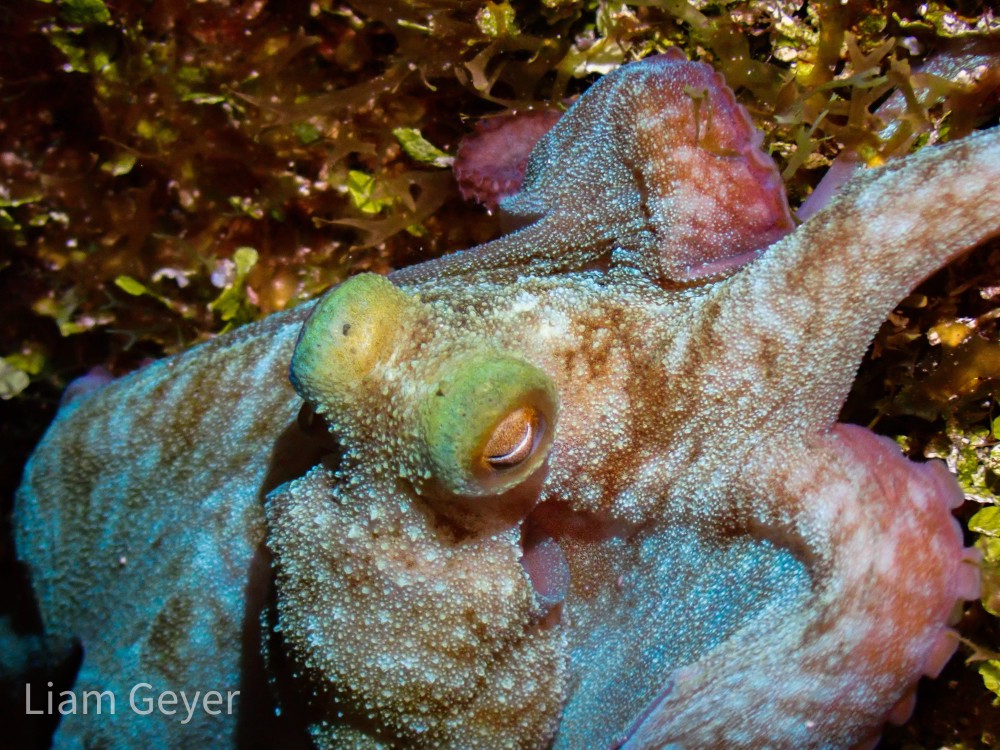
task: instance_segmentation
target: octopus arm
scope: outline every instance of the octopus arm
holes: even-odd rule
[[[16,499],[18,554],[29,568],[47,635],[79,638],[85,647],[75,690],[111,691],[122,703],[137,683],[155,683],[156,690],[238,689],[241,683],[241,651],[228,645],[242,642],[247,604],[266,586],[266,569],[252,563],[265,534],[260,489],[267,477],[273,444],[294,418],[300,400],[287,382],[287,363],[304,308],[237,331],[171,359],[157,362],[65,405],[30,461]],[[163,713],[140,714],[119,705],[114,722],[94,713],[76,715],[61,723],[55,747],[121,746],[126,735],[136,747],[186,744],[217,745],[236,730],[233,722],[220,729],[209,714],[198,714],[185,726]]]
[[[754,254],[792,229],[793,224],[777,168],[760,148],[762,137],[721,76],[705,64],[688,62],[680,52],[655,56],[621,68],[601,79],[543,136],[531,152],[521,191],[499,203],[503,213],[526,228],[479,247],[398,272],[394,278],[404,284],[458,275],[552,273],[579,268],[607,259],[642,272],[666,284],[726,275],[753,258]]]
[[[564,636],[561,629],[544,627],[528,576],[518,561],[521,552],[517,530],[486,537],[458,537],[438,523],[403,488],[374,477],[352,477],[350,487],[321,466],[271,493],[267,505],[270,547],[274,555],[281,651],[288,654],[299,680],[285,695],[298,695],[321,718],[309,727],[318,748],[343,748],[345,733],[413,748],[462,747],[490,749],[544,747],[557,728],[565,683]]]
[[[631,750],[671,747],[790,748],[828,748],[864,745],[874,741],[884,720],[904,721],[912,710],[914,685],[922,674],[936,676],[957,645],[957,636],[946,624],[958,600],[978,597],[978,571],[972,552],[963,548],[961,531],[950,510],[962,501],[961,492],[942,464],[915,464],[905,459],[893,442],[857,426],[839,425],[801,446],[782,444],[762,452],[751,464],[736,490],[744,522],[803,557],[812,575],[812,593],[798,610],[778,615],[762,630],[760,620],[748,623],[725,644],[672,674],[663,693],[642,715],[623,746]]]
[[[832,203],[794,233],[767,249],[762,258],[711,290],[719,298],[718,315],[705,317],[704,340],[715,341],[736,361],[748,364],[726,375],[730,392],[746,394],[747,426],[771,423],[806,433],[828,428],[835,420],[868,345],[887,315],[919,282],[957,256],[1000,233],[1000,128],[991,129],[861,174]]]

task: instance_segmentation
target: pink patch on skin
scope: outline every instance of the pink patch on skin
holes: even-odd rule
[[[463,193],[498,209],[518,231],[475,249],[395,272],[396,283],[413,283],[450,276],[517,268],[517,272],[549,274],[563,269],[621,267],[640,272],[666,286],[713,280],[733,273],[794,228],[780,175],[772,159],[760,149],[763,138],[720,74],[704,63],[690,62],[676,49],[625,67],[598,80],[561,118],[554,112],[497,119],[463,144],[454,166]]]
[[[567,561],[559,545],[550,537],[545,536],[525,543],[523,555],[520,562],[534,588],[538,601],[544,610],[549,611],[564,600],[569,587],[570,573]]]
[[[645,86],[644,96],[636,99],[634,153],[639,155],[647,187],[646,204],[654,222],[665,230],[659,239],[664,277],[684,281],[730,272],[754,258],[756,253],[794,229],[779,171],[773,161],[761,148],[763,137],[720,74],[705,64],[690,62],[678,51],[645,60],[660,69],[654,85]]]
[[[940,461],[918,464],[905,459],[894,442],[853,425],[836,425],[833,431],[862,464],[867,463],[877,474],[878,484],[884,491],[885,514],[906,514],[907,518],[894,533],[900,537],[894,544],[905,550],[908,545],[922,544],[938,552],[923,558],[906,573],[918,581],[940,580],[942,584],[934,597],[927,591],[919,592],[925,599],[927,607],[942,613],[941,626],[928,642],[918,672],[910,675],[913,682],[922,674],[936,678],[958,646],[956,635],[946,624],[948,612],[957,601],[977,599],[980,592],[979,571],[975,564],[975,556],[963,547],[960,527],[950,512],[963,502],[964,497],[954,478]],[[913,642],[927,639],[926,631],[922,636],[911,622],[899,622],[896,630],[900,636],[912,630]],[[898,704],[887,715],[887,721],[905,721],[912,709]],[[900,600],[897,611],[906,612],[906,605],[915,602]],[[887,527],[893,519],[887,518]],[[946,542],[948,535],[954,539]]]
[[[773,634],[788,628],[791,638],[770,643],[771,633],[762,636],[760,649],[780,650],[782,674],[792,662],[801,676],[810,676],[822,688],[813,693],[760,678],[771,665],[762,655],[752,677],[739,675],[723,648],[712,652],[670,674],[668,689],[652,702],[628,735],[627,750],[652,750],[681,737],[692,716],[683,717],[691,704],[702,707],[713,690],[759,688],[775,706],[769,719],[772,725],[789,724],[788,736],[807,722],[823,738],[854,724],[857,730],[883,722],[902,723],[912,714],[916,684],[923,675],[937,676],[957,647],[957,638],[946,622],[957,601],[978,596],[975,556],[963,547],[960,527],[950,512],[963,498],[957,483],[940,462],[918,463],[907,460],[893,441],[855,425],[837,424],[805,445],[805,451],[790,462],[786,447],[747,470],[782,477],[779,491],[794,519],[790,538],[806,545],[814,572],[814,597],[805,608],[787,614],[786,622],[774,626]],[[877,734],[855,733],[857,748],[877,740]]]
[[[929,650],[924,666],[924,674],[932,679],[938,676],[957,650],[959,643],[957,635],[953,630],[943,630]]]
[[[970,601],[979,598],[981,590],[980,571],[977,567],[973,567],[970,565],[963,565],[958,572],[958,581],[956,588],[958,597],[964,600]]]
[[[562,115],[561,110],[541,109],[522,113],[510,113],[478,121],[473,132],[462,140],[457,152],[453,170],[461,195],[467,200],[473,200],[494,211],[501,199],[515,193],[521,186],[530,152],[538,141]]]
[[[85,374],[75,379],[68,384],[61,397],[60,406],[65,406],[97,390],[115,379],[113,374],[105,367],[99,365],[92,368]]]
[[[845,154],[836,159],[830,166],[827,172],[813,191],[805,200],[796,212],[799,221],[805,221],[829,203],[832,199],[857,172],[862,167],[852,154]]]

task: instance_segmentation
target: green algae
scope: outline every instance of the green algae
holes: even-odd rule
[[[335,281],[354,269],[385,269],[478,242],[496,230],[495,223],[458,200],[451,184],[405,172],[417,166],[441,169],[475,119],[502,109],[557,104],[620,64],[677,46],[719,68],[753,113],[785,175],[793,202],[806,197],[827,165],[844,149],[876,164],[924,141],[956,136],[948,91],[920,96],[927,86],[906,74],[915,44],[926,57],[954,36],[955,17],[972,34],[976,19],[938,5],[801,3],[642,1],[630,2],[487,2],[470,8],[455,2],[315,3],[307,9],[283,12],[218,3],[193,8],[169,2],[155,11],[135,2],[107,7],[98,0],[32,6],[14,31],[24,47],[22,66],[42,70],[45,81],[75,88],[79,110],[70,117],[58,95],[24,84],[11,92],[38,105],[23,128],[57,147],[47,156],[24,140],[5,144],[21,165],[8,180],[12,198],[0,205],[0,232],[25,250],[7,275],[52,271],[46,294],[60,298],[73,289],[77,324],[61,327],[61,333],[99,332],[116,351],[122,337],[148,354],[169,353],[210,336],[226,323],[212,314],[214,266],[201,258],[228,259],[244,244],[259,248],[259,266],[249,280],[263,316],[316,294],[315,278]],[[874,107],[894,85],[906,88],[914,126],[906,137],[882,138]],[[160,313],[180,318],[155,324],[117,295],[122,274],[134,278],[171,303]],[[191,281],[183,286],[150,283],[161,268]],[[20,299],[21,309],[37,309],[38,299]]]

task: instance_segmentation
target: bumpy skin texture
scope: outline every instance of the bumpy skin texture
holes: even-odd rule
[[[714,73],[670,56],[626,66],[593,86],[532,153],[524,189],[501,206],[530,224],[498,241],[383,278],[362,275],[341,285],[313,308],[279,315],[81,397],[62,412],[29,466],[18,499],[18,546],[32,570],[47,628],[81,636],[87,650],[79,681],[90,689],[147,681],[175,689],[231,686],[240,679],[240,636],[248,629],[262,569],[252,561],[265,532],[273,560],[275,608],[266,614],[268,660],[288,713],[299,707],[316,746],[324,748],[751,748],[839,748],[871,742],[884,721],[906,718],[917,679],[940,668],[956,644],[946,625],[955,603],[978,593],[977,572],[949,510],[961,497],[943,466],[910,464],[888,440],[835,420],[869,340],[891,307],[929,272],[1000,231],[1000,129],[982,133],[861,175],[812,220],[750,259],[789,227],[780,188],[746,144],[707,149],[744,130],[745,118]],[[63,722],[57,744],[71,748],[116,736],[113,747],[221,746],[236,736],[231,723],[208,716],[190,727],[156,715],[114,723],[79,715]],[[728,173],[758,210],[733,210],[705,195],[690,207],[688,174]],[[335,437],[338,448],[295,427],[302,400],[285,381],[289,360],[296,389]],[[476,420],[494,423],[503,409],[523,417],[496,445]],[[482,456],[454,455],[441,424],[456,432],[456,445],[485,445]]]
[[[199,711],[187,725],[156,712],[144,717],[127,709],[128,693],[136,683],[148,682],[158,690],[240,690],[244,608],[261,580],[252,559],[265,533],[261,504],[281,433],[294,418],[300,400],[287,382],[287,365],[305,309],[249,327],[178,356],[157,362],[65,405],[29,463],[17,499],[17,544],[20,556],[29,564],[47,633],[56,636],[76,636],[84,644],[84,659],[74,690],[110,690],[116,695],[116,716],[67,716],[60,725],[56,747],[210,747],[232,741],[236,725]]]
[[[539,141],[530,157],[520,192],[500,202],[503,213],[514,223],[530,225],[495,242],[406,270],[402,278],[412,281],[433,279],[440,273],[510,272],[512,279],[524,272],[548,273],[572,269],[611,256],[615,262],[667,285],[714,277],[739,266],[794,227],[776,166],[758,149],[762,138],[719,74],[705,64],[688,63],[678,49],[631,66],[627,75],[611,74],[598,81],[572,109],[574,116],[561,118]]]

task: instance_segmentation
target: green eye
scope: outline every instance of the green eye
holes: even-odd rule
[[[501,494],[529,478],[543,463],[550,447],[557,409],[555,389],[547,375],[535,366],[505,354],[481,353],[461,360],[441,382],[424,409],[423,426],[433,485],[453,496],[474,497]]]

